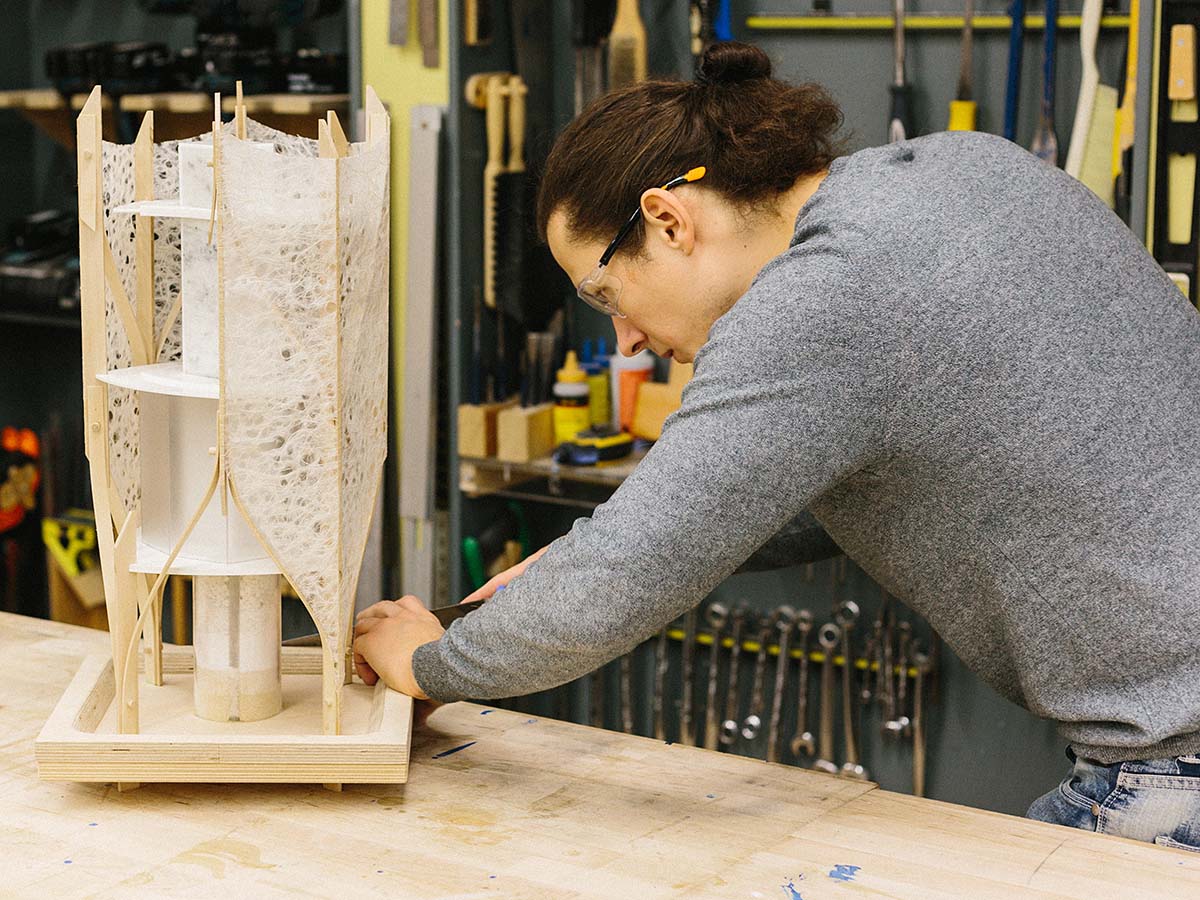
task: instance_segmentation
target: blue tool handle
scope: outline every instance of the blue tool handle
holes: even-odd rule
[[[1053,120],[1055,101],[1056,58],[1056,42],[1058,11],[1058,0],[1046,0],[1045,8],[1046,22],[1044,41],[1044,64],[1043,79],[1044,83],[1043,100],[1043,114],[1049,122]]]
[[[733,40],[731,9],[731,0],[720,0],[713,25],[714,35],[718,41],[729,41]]]
[[[1004,137],[1012,141],[1016,140],[1016,123],[1019,98],[1022,59],[1023,53],[1025,5],[1024,0],[1012,0],[1010,8],[1011,23],[1010,27],[1007,84],[1004,118]]]

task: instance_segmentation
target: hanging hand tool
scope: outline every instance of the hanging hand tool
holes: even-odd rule
[[[1197,122],[1199,110],[1196,89],[1196,26],[1188,24],[1172,25],[1169,37],[1168,84],[1167,96],[1170,103],[1170,123]],[[1197,163],[1197,153],[1170,152],[1168,156],[1167,189],[1167,239],[1170,244],[1185,245],[1192,241]]]
[[[790,744],[790,750],[794,756],[806,755],[811,756],[815,750],[814,735],[808,730],[807,718],[809,683],[809,636],[813,622],[812,613],[806,609],[801,611],[797,617],[798,644],[801,653],[797,692],[797,715],[794,735]]]
[[[820,699],[821,705],[818,738],[818,757],[814,762],[811,768],[831,774],[837,774],[839,769],[834,759],[834,670],[834,658],[841,635],[841,629],[835,624],[831,622],[822,626],[818,634],[818,640],[823,656],[820,686]]]
[[[891,107],[888,138],[889,143],[903,141],[915,135],[912,123],[912,90],[906,79],[905,65],[906,59],[905,36],[905,0],[894,0],[894,65],[893,82],[891,86]]]
[[[655,664],[655,673],[652,706],[655,738],[660,741],[666,741],[664,707],[665,684],[668,671],[668,628],[663,628],[659,633],[656,641]]]
[[[1131,189],[1127,161],[1131,163],[1130,156],[1134,143],[1136,114],[1135,107],[1136,96],[1140,7],[1139,0],[1130,0],[1129,14],[1130,18],[1126,54],[1126,78],[1120,105],[1117,110],[1114,137],[1113,166],[1113,178],[1116,183],[1116,210],[1123,220],[1129,221],[1130,213]]]
[[[787,672],[790,665],[790,649],[791,637],[797,621],[797,613],[792,607],[785,605],[777,610],[776,628],[778,640],[778,651],[771,711],[768,730],[766,757],[767,762],[779,762],[779,732],[782,714],[782,706],[786,685]]]
[[[719,663],[723,631],[729,620],[729,609],[724,605],[715,601],[709,605],[705,614],[712,639],[707,677],[705,724],[703,745],[706,749],[713,750],[717,749],[720,726],[720,720],[717,702]]]
[[[680,709],[680,743],[689,746],[695,746],[695,730],[693,722],[695,651],[697,624],[697,611],[693,608],[686,613],[684,620],[684,640],[682,650],[682,701]]]
[[[1010,141],[1017,141],[1017,123],[1025,31],[1025,0],[1011,0],[1009,11],[1011,21],[1010,25],[1003,136]]]
[[[1114,204],[1114,186],[1111,176],[1111,155],[1117,102],[1115,88],[1101,84],[1096,54],[1103,0],[1084,0],[1080,39],[1083,68],[1079,100],[1066,163],[1067,172],[1081,181],[1111,208]]]
[[[895,712],[894,717],[884,722],[884,729],[892,736],[898,738],[909,734],[911,730],[911,721],[907,715],[907,691],[909,654],[911,643],[911,623],[902,622],[897,625],[898,685],[895,695]]]
[[[645,80],[647,72],[646,30],[638,9],[638,0],[618,0],[614,23],[608,38],[608,86],[611,91]]]
[[[592,726],[598,728],[605,728],[604,702],[606,671],[607,667],[602,665],[592,672],[590,677],[591,721]]]
[[[1058,12],[1058,0],[1046,0],[1043,60],[1043,92],[1038,127],[1033,139],[1031,150],[1038,158],[1053,166],[1057,166],[1058,148],[1054,120],[1055,103],[1056,59],[1055,54]]]
[[[613,27],[616,11],[616,0],[574,0],[572,7],[572,33],[575,50],[574,111],[577,117],[585,106],[600,95],[603,90],[603,48],[608,35]]]
[[[714,38],[718,41],[730,41],[734,40],[732,25],[732,17],[731,0],[717,0],[717,8],[713,23]]]
[[[484,245],[483,300],[489,309],[496,309],[496,234],[498,181],[505,168],[503,155],[506,121],[507,80],[505,76],[497,75],[488,78],[486,85],[485,122],[487,157],[484,169],[484,230],[483,239]]]
[[[864,780],[868,777],[866,771],[860,762],[856,738],[856,729],[857,707],[854,701],[852,686],[853,671],[852,642],[853,629],[860,612],[859,607],[852,601],[847,600],[840,604],[835,615],[836,620],[841,629],[841,645],[843,661],[842,672],[842,681],[843,728],[845,760],[840,770],[841,777]]]
[[[619,659],[619,697],[621,726],[623,733],[630,734],[634,733],[633,716],[632,685],[632,659],[631,654],[625,654]]]
[[[742,723],[741,736],[749,742],[756,739],[761,729],[764,698],[765,674],[768,648],[778,611],[770,615],[761,619],[758,637],[759,648],[755,664],[750,700],[749,713]]]
[[[731,631],[732,645],[728,683],[719,743],[724,746],[730,746],[735,742],[738,731],[737,715],[739,696],[738,692],[739,680],[740,657],[742,649],[742,637],[747,611],[744,607],[738,606],[733,610]]]
[[[973,99],[973,36],[974,0],[965,0],[964,23],[960,48],[959,74],[955,99],[950,104],[948,131],[970,131],[976,128],[976,105]]]
[[[464,0],[464,45],[471,47],[480,47],[491,43],[493,36],[493,20],[491,4],[490,0]]]
[[[926,749],[926,735],[923,708],[924,679],[929,667],[929,657],[921,653],[914,653],[913,660],[916,667],[916,675],[914,683],[914,690],[912,726],[913,732],[913,794],[918,797],[925,797]]]

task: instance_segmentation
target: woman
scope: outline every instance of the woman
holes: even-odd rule
[[[546,164],[537,214],[553,253],[587,302],[611,315],[623,354],[647,348],[697,367],[659,442],[616,494],[535,560],[494,580],[509,589],[445,633],[413,597],[372,607],[359,623],[360,671],[417,696],[446,700],[518,695],[566,682],[629,650],[696,603],[746,561],[783,565],[844,551],[880,584],[930,621],[961,658],[1002,695],[1057,723],[1076,762],[1071,776],[1029,810],[1036,818],[1200,850],[1200,452],[1200,319],[1126,227],[1083,186],[999,137],[946,133],[839,157],[837,107],[821,89],[773,80],[765,53],[728,43],[709,50],[695,82],[646,82],[602,98],[562,133]]]

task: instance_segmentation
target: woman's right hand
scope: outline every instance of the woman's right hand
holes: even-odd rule
[[[491,598],[498,588],[505,586],[512,580],[524,573],[527,568],[544,554],[550,545],[547,545],[529,556],[517,564],[493,577],[483,586],[466,597],[460,602],[464,603]]]

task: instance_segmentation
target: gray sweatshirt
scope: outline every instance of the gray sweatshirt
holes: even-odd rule
[[[443,700],[521,695],[567,682],[629,650],[693,606],[751,556],[781,564],[820,555],[831,538],[873,578],[932,624],[965,663],[1005,697],[1056,723],[1078,755],[1103,762],[1200,752],[1200,317],[1118,218],[1076,181],[1001,138],[969,133],[935,135],[842,157],[798,216],[791,247],[764,267],[745,294],[711,329],[678,412],[668,420],[661,439],[612,498],[575,526],[503,593],[414,654],[415,679],[431,697]]]

